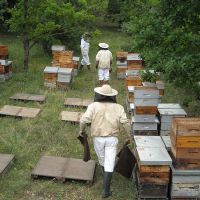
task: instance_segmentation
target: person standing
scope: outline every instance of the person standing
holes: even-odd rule
[[[90,46],[89,39],[91,36],[89,33],[86,33],[82,36],[81,41],[81,45],[80,45],[82,57],[80,69],[83,69],[83,65],[84,66],[86,65],[88,69],[89,70],[90,70],[90,66],[91,62],[90,64],[89,54],[89,50]]]
[[[128,135],[128,141],[130,141],[130,122],[127,118],[123,106],[122,106],[116,102],[116,95],[119,93],[109,85],[106,84],[100,87],[96,87],[94,90],[95,94],[94,102],[89,105],[86,111],[83,115],[80,120],[80,130],[79,135],[82,136],[85,129],[86,125],[91,123],[91,135],[93,138],[93,143],[96,154],[98,158],[99,163],[102,168],[103,172],[103,187],[102,198],[106,198],[112,195],[110,191],[110,187],[112,176],[114,169],[116,155],[117,151],[118,137],[120,130],[120,124],[122,124],[126,131]]]
[[[108,84],[109,83],[110,73],[112,69],[111,67],[112,61],[113,59],[112,54],[109,49],[108,51],[109,45],[105,43],[99,43],[100,50],[98,52],[96,56],[96,70],[98,67],[98,77],[100,86],[104,84]]]

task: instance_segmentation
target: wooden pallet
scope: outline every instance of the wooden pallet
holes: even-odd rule
[[[44,177],[55,178],[59,180],[62,180],[63,182],[68,179],[71,180],[79,180],[89,182],[93,182],[95,171],[96,164],[94,160],[89,160],[91,161],[85,162],[80,159],[68,158],[49,156],[42,156],[38,162],[36,166],[30,175],[34,178]]]
[[[63,111],[62,111],[60,115],[61,115],[61,120],[64,121],[74,123],[74,124],[79,123],[80,119],[83,114],[84,113],[78,112]]]
[[[12,165],[14,161],[15,157],[14,155],[10,154],[0,154],[0,176],[4,175],[10,168]]]
[[[34,118],[39,114],[41,110],[37,108],[20,107],[16,106],[6,105],[2,108],[1,108],[0,112],[0,116],[10,116],[22,118]]]
[[[29,101],[34,101],[42,103],[46,100],[46,96],[44,95],[29,94],[21,93],[16,93],[16,94],[10,97],[10,99],[14,100]]]
[[[82,107],[86,107],[94,101],[90,99],[73,98],[66,98],[64,102],[64,105],[67,106]]]

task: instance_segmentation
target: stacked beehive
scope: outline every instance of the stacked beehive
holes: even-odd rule
[[[68,89],[70,86],[72,82],[73,78],[73,68],[59,68],[58,71],[57,83],[57,87],[64,88],[64,89]]]
[[[159,200],[164,199],[168,199],[168,192],[170,177],[170,166],[172,161],[168,153],[165,148],[160,136],[134,136],[134,140],[136,148],[135,151],[135,155],[137,159],[137,166],[135,171],[136,173],[135,179],[138,192],[138,199],[155,199]]]
[[[74,67],[73,58],[73,51],[62,51],[61,50],[59,59],[60,67],[65,68],[72,68]]]
[[[133,134],[136,135],[158,135],[158,124],[159,122],[157,116],[156,118],[157,110],[157,106],[159,102],[159,91],[157,87],[139,86],[135,86],[134,89],[134,114],[132,118],[132,126]]]
[[[171,104],[159,104],[158,107],[160,123],[159,131],[161,136],[168,135],[170,135],[170,132],[172,120],[175,117],[186,117],[187,114],[184,109],[183,110],[179,104],[173,104],[169,103]]]
[[[61,52],[64,51],[65,51],[65,46],[61,45],[54,45],[51,47],[53,59],[52,64],[52,66],[60,66],[60,62],[59,61]]]
[[[44,86],[45,86],[51,89],[56,88],[57,76],[58,71],[59,67],[47,67],[49,66],[45,67],[44,72]]]
[[[7,58],[8,60],[8,46],[4,45],[0,45],[0,59],[6,60]]]
[[[137,73],[144,68],[143,65],[143,61],[139,54],[137,53],[129,53],[127,56],[127,68],[128,70],[132,70],[132,71]]]
[[[171,152],[173,161],[172,172],[171,199],[200,199],[200,118],[174,118],[172,122],[172,127],[170,136],[172,145],[171,148]]]
[[[12,61],[4,60],[0,60],[0,82],[3,82],[12,76]]]
[[[127,58],[128,52],[117,52],[116,54],[116,58],[117,64],[116,62],[117,68],[117,78],[120,79],[125,79],[126,75],[127,65]]]

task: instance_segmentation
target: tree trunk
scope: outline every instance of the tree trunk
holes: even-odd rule
[[[24,48],[24,70],[28,71],[29,57],[29,49],[30,51],[29,41],[26,37],[23,42]]]

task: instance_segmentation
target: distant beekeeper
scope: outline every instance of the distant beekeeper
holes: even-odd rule
[[[91,36],[90,33],[85,33],[81,38],[81,45],[80,45],[82,57],[80,69],[84,68],[82,67],[86,65],[89,70],[90,70],[90,65],[89,52],[90,45],[89,40]]]
[[[100,85],[100,86],[104,84],[108,84],[109,83],[110,73],[112,69],[111,67],[112,61],[113,59],[112,54],[109,49],[108,51],[109,45],[105,43],[100,43],[98,44],[100,49],[98,52],[96,56],[96,70],[98,67],[98,77]]]
[[[89,105],[86,111],[83,115],[80,120],[80,130],[79,134],[82,135],[85,130],[86,124],[91,124],[91,135],[93,138],[93,143],[95,151],[99,161],[100,166],[102,167],[103,173],[103,188],[102,197],[105,198],[111,195],[110,189],[110,185],[114,168],[117,149],[118,139],[118,135],[120,131],[120,124],[122,124],[126,131],[128,135],[128,139],[130,142],[130,123],[126,116],[123,106],[122,106],[116,102],[116,95],[119,93],[114,89],[112,89],[110,85],[105,84],[104,86],[94,88],[95,95],[94,102]]]

